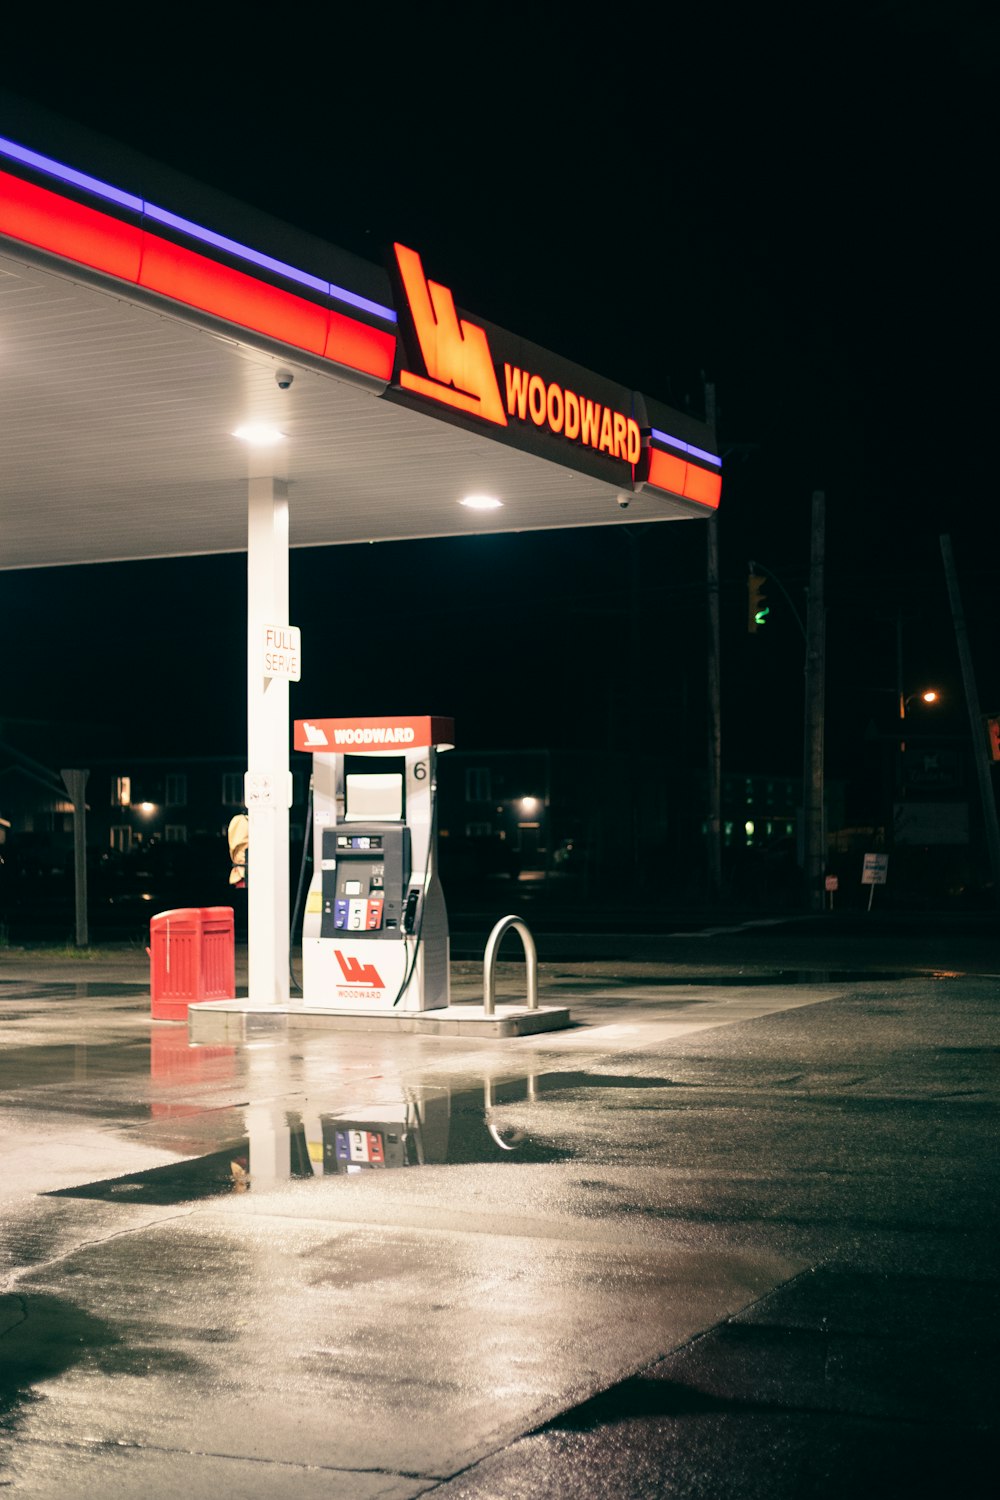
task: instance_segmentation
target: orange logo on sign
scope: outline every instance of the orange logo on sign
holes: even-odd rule
[[[397,243],[394,248],[427,377],[405,370],[400,371],[400,383],[402,387],[502,426],[507,422],[485,329],[457,317],[453,296],[449,289],[426,278],[419,255]]]

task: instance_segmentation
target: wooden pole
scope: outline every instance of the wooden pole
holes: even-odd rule
[[[812,497],[810,580],[807,604],[806,638],[803,794],[804,831],[804,865],[806,905],[809,911],[822,911],[824,907],[824,878],[826,861],[824,805],[825,645],[824,563],[825,559],[825,493],[817,490]]]

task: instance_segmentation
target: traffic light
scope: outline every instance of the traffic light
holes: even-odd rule
[[[239,888],[245,888],[246,884],[249,823],[247,814],[237,814],[231,820],[228,827],[228,842],[232,867],[229,877],[229,884]]]
[[[761,575],[751,573],[748,577],[748,629],[749,633],[755,633],[760,625],[765,624],[769,611],[769,607],[765,602],[764,587],[766,579]]]

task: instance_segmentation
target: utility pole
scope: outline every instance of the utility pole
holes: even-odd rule
[[[89,944],[87,901],[86,824],[86,803],[85,792],[89,771],[80,769],[63,769],[60,773],[74,807],[74,881],[75,903],[75,942],[77,948],[86,948]]]
[[[708,634],[707,667],[708,725],[707,865],[709,898],[713,901],[720,902],[722,893],[721,849],[722,818],[721,813],[721,771],[722,749],[718,521],[716,512],[707,521],[707,552],[706,557]],[[714,431],[716,424],[715,383],[705,382],[705,412],[707,425]]]
[[[75,901],[75,941],[78,948],[89,947],[86,846],[86,809],[85,788],[90,771],[75,769],[61,771],[61,780],[51,769],[0,740],[0,750],[11,757],[23,774],[42,785],[53,797],[62,798],[67,792],[74,808],[74,879]]]
[[[994,902],[1000,902],[1000,835],[985,732],[969,645],[965,619],[949,535],[941,535],[939,539],[949,595],[971,732],[972,747],[992,876]]]
[[[804,863],[806,905],[810,911],[822,911],[824,907],[824,877],[826,861],[824,803],[825,616],[824,587],[825,534],[825,493],[816,490],[812,496],[810,571],[806,625],[804,760],[803,773]]]
[[[714,901],[720,901],[722,893],[721,849],[721,769],[722,747],[720,671],[719,567],[717,518],[714,514],[707,523],[708,701],[708,786],[707,809],[707,855],[709,896]]]

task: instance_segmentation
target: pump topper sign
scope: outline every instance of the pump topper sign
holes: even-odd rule
[[[485,328],[458,316],[450,289],[426,278],[419,254],[397,243],[393,246],[417,348],[408,351],[415,365],[417,353],[426,373],[403,367],[398,374],[401,388],[503,428],[513,423],[529,424],[634,467],[639,461],[641,445],[640,428],[634,418],[505,360],[502,367],[503,389]]]

